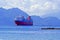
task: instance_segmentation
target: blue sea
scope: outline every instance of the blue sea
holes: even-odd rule
[[[60,40],[60,30],[41,30],[41,28],[45,28],[50,27],[52,28],[54,26],[0,26],[0,40]],[[54,27],[56,28],[60,28],[60,27]]]

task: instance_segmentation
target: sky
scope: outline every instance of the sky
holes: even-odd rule
[[[41,16],[48,15],[56,13],[58,13],[58,12],[60,9],[60,0],[0,0],[0,7],[2,7],[6,9],[14,8],[18,8],[26,12],[30,15],[36,15]],[[60,16],[59,14],[56,15],[59,15]]]

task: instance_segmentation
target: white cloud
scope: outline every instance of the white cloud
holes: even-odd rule
[[[39,4],[35,4],[35,5],[30,6],[30,11],[33,11],[37,9],[38,7],[39,9]]]
[[[39,0],[30,0],[30,2],[37,2]]]
[[[6,9],[12,8],[16,8],[16,7],[25,11],[30,15],[40,15],[41,16],[47,14],[44,12],[47,12],[52,10],[56,11],[55,10],[59,8],[59,4],[60,2],[59,0],[51,0],[53,1],[47,0],[0,0],[0,7],[2,7]],[[37,14],[38,13],[40,14]]]

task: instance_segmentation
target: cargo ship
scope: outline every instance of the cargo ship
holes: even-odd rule
[[[24,16],[19,16],[15,18],[15,23],[18,27],[19,25],[24,26],[32,26],[33,25],[33,21],[29,15],[28,18],[25,19]]]

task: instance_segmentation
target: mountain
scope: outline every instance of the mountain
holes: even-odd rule
[[[42,18],[40,16],[36,16],[35,15],[31,16],[31,17],[33,21],[33,25],[35,26],[42,25],[44,23]]]
[[[8,10],[1,8],[0,9],[0,25],[16,25],[14,23],[14,19],[15,17],[20,15],[26,17],[29,15],[25,12],[17,8],[8,9]]]
[[[48,17],[43,20],[48,23],[45,25],[52,26],[60,26],[60,19],[59,19],[55,17]]]
[[[55,17],[50,17],[42,18],[39,16],[31,16],[32,20],[33,20],[33,24],[37,26],[60,26],[60,19],[59,19]]]
[[[4,25],[9,26],[14,26],[15,25],[14,20],[15,17],[20,15],[25,17],[26,19],[28,15],[29,16],[27,13],[17,8],[8,9],[8,10],[1,8],[0,9],[0,26],[3,26],[1,25],[6,26]],[[33,25],[36,26],[60,26],[60,19],[56,18],[58,17],[51,17],[53,16],[48,17],[50,16],[43,18],[39,17],[41,16],[32,15],[31,17],[33,21]]]

